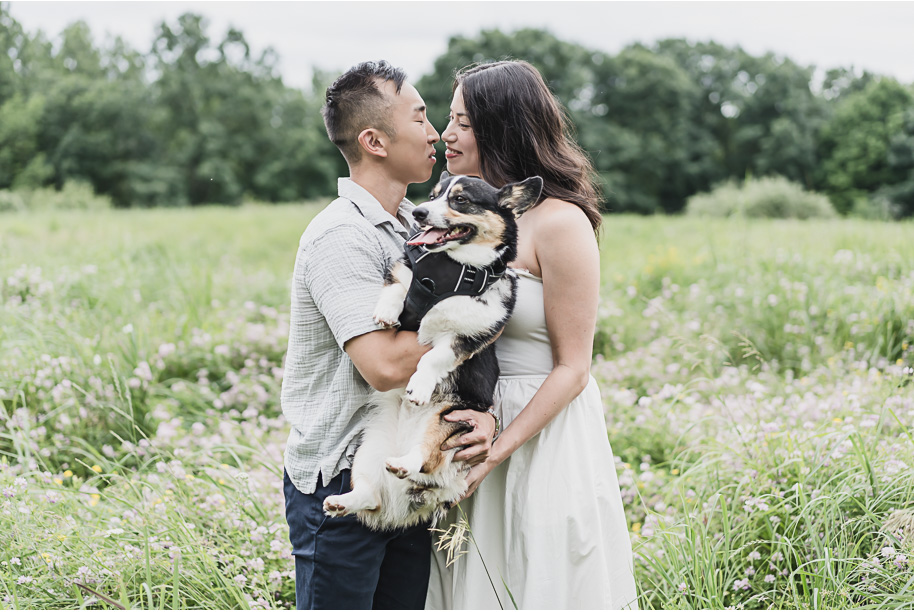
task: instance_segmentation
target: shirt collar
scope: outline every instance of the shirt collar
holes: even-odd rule
[[[361,186],[348,177],[338,179],[338,192],[339,196],[350,200],[367,220],[376,226],[386,223],[391,224],[392,228],[404,238],[408,237],[408,228],[404,228],[401,222],[384,209],[377,199]],[[415,207],[408,199],[404,198],[399,205],[399,213],[410,225],[413,221],[412,212]]]

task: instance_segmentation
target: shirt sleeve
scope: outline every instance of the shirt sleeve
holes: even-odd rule
[[[340,348],[351,338],[384,328],[373,321],[373,313],[383,286],[385,272],[389,264],[388,258],[378,238],[365,229],[355,225],[341,225],[325,231],[304,248],[301,255],[305,257],[303,268],[304,281],[316,306],[325,319]]]

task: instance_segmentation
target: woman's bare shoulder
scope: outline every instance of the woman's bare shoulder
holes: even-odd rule
[[[531,220],[538,229],[547,230],[551,233],[555,232],[577,234],[588,234],[593,236],[594,232],[589,219],[583,210],[578,206],[570,202],[554,198],[547,198],[526,214],[534,213]]]

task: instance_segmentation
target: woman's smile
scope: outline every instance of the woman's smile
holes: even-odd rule
[[[458,85],[454,93],[448,117],[448,125],[440,138],[446,145],[445,155],[448,171],[454,174],[479,176],[479,161],[477,145],[466,108],[464,104],[462,88]]]

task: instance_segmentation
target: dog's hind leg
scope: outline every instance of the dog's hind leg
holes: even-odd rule
[[[373,493],[367,493],[367,488],[362,489],[356,488],[349,492],[341,495],[328,496],[323,503],[323,507],[324,511],[327,516],[335,517],[344,516],[366,510],[376,510],[381,503]]]
[[[352,490],[343,494],[328,496],[324,501],[323,506],[325,513],[329,516],[343,516],[367,510],[377,510],[381,503],[381,479],[383,475],[377,464],[377,453],[371,453],[372,440],[369,436],[367,440],[356,454],[351,470],[351,478]]]
[[[363,511],[377,510],[385,499],[383,492],[385,478],[389,480],[389,475],[385,472],[383,462],[396,448],[395,442],[401,401],[399,392],[377,393],[372,399],[373,406],[366,422],[359,447],[355,454],[351,468],[351,491],[343,494],[328,496],[324,502],[324,511],[329,516],[343,516]]]
[[[445,451],[440,450],[441,445],[454,434],[472,429],[466,422],[452,422],[444,420],[441,416],[452,409],[448,406],[438,412],[437,416],[430,422],[421,439],[402,457],[388,459],[386,463],[387,470],[399,478],[416,478],[420,474],[434,474],[457,450]]]
[[[401,479],[406,478],[412,474],[417,473],[421,467],[423,460],[421,446],[414,446],[407,454],[400,457],[388,459],[386,462],[386,468],[388,472]]]

